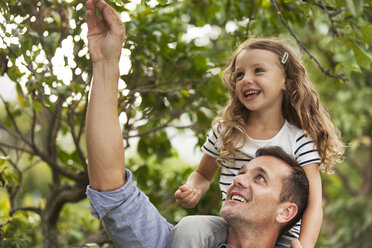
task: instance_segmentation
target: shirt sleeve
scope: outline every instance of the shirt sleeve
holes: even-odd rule
[[[300,166],[304,166],[308,164],[315,163],[321,163],[321,160],[318,151],[314,142],[310,136],[306,136],[303,131],[299,132],[296,138],[295,143],[294,155],[296,159]]]
[[[131,172],[126,169],[126,184],[117,190],[106,192],[99,192],[87,187],[87,195],[91,205],[91,214],[95,217],[103,220],[106,230],[117,247],[154,247],[152,248],[166,247],[168,236],[174,225],[169,223],[163,218],[144,193],[140,189],[133,185]]]
[[[221,140],[219,139],[220,135],[220,133],[217,127],[218,125],[217,123],[209,132],[207,136],[207,138],[203,146],[202,147],[202,151],[208,155],[212,157],[217,158],[219,157],[219,153],[222,143],[221,145]]]

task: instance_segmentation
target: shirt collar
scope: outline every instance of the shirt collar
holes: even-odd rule
[[[218,245],[217,248],[233,248],[232,245],[226,244],[224,244],[222,243]]]

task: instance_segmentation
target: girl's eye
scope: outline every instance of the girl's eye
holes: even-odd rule
[[[255,73],[259,73],[265,71],[261,68],[255,68],[254,72],[255,70]]]
[[[237,73],[236,74],[236,79],[238,79],[244,76],[244,73],[240,72],[239,72]]]

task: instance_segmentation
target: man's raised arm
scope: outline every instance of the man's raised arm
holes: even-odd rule
[[[93,65],[93,82],[92,82],[86,122],[86,141],[88,157],[88,171],[90,183],[90,187],[98,191],[108,191],[117,189],[125,184],[125,168],[124,149],[121,131],[118,119],[117,102],[118,93],[119,67],[119,61],[122,47],[125,37],[125,28],[118,15],[110,6],[99,0],[87,0],[88,11],[86,16],[88,27],[88,43],[89,51]],[[96,7],[103,13],[103,19],[98,18],[96,14]]]

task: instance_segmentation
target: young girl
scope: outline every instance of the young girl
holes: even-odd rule
[[[223,81],[229,91],[229,100],[221,116],[215,119],[207,139],[202,148],[204,154],[198,167],[189,177],[186,183],[178,188],[175,194],[176,202],[185,207],[192,208],[197,204],[202,194],[206,192],[217,170],[221,167],[220,181],[219,181],[222,194],[222,201],[225,201],[226,191],[240,168],[254,157],[255,152],[258,148],[266,146],[280,146],[288,153],[294,156],[299,163],[304,168],[310,184],[309,205],[302,219],[302,224],[299,223],[278,240],[276,247],[289,247],[291,238],[299,238],[303,247],[314,247],[320,230],[322,219],[322,190],[319,165],[324,172],[332,172],[332,167],[341,157],[344,149],[338,130],[332,123],[328,114],[319,99],[319,95],[315,91],[303,65],[289,41],[276,38],[257,38],[248,40],[241,44],[233,54],[231,62],[223,74]]]

